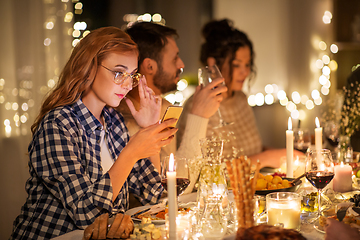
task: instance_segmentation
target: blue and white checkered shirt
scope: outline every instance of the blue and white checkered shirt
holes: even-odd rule
[[[16,218],[12,235],[10,239],[49,239],[79,228],[83,229],[90,225],[96,217],[105,212],[113,214],[126,211],[129,206],[129,191],[139,198],[142,204],[157,203],[163,191],[160,175],[149,159],[141,159],[134,166],[116,199],[112,202],[113,195],[111,181],[108,173],[102,171],[100,155],[100,133],[103,126],[86,107],[80,99],[74,104],[54,109],[46,114],[34,135],[28,149],[30,158],[29,165],[30,177],[26,183],[27,199],[21,210],[21,214]],[[106,124],[106,140],[111,156],[115,161],[122,150],[129,140],[129,135],[122,116],[115,109],[104,107],[103,114]]]

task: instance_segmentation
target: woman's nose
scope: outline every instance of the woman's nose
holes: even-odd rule
[[[125,89],[128,89],[129,91],[132,90],[133,80],[131,77],[127,77],[126,79],[121,86]]]

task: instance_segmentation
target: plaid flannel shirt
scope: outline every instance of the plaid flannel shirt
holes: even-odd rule
[[[27,199],[21,210],[21,214],[16,218],[11,239],[49,239],[79,228],[83,229],[90,225],[96,217],[105,212],[112,214],[126,211],[129,206],[129,191],[133,192],[143,204],[152,203],[157,203],[163,190],[159,174],[149,159],[140,159],[134,166],[116,199],[112,203],[112,187],[109,174],[102,171],[100,155],[100,133],[103,127],[80,100],[72,105],[57,108],[46,114],[34,135],[28,149],[30,158],[29,165],[30,177],[26,183]],[[129,140],[129,135],[122,116],[112,108],[104,107],[103,115],[106,122],[107,142],[111,156],[115,161]]]

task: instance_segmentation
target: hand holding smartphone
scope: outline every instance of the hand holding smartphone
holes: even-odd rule
[[[161,122],[162,122],[168,119],[179,119],[183,109],[181,106],[175,106],[171,105],[173,106],[168,106],[168,107],[165,112],[161,120]],[[175,128],[176,126],[177,120],[171,127]]]

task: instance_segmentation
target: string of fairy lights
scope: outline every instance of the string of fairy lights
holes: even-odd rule
[[[267,84],[264,89],[265,91],[265,95],[261,92],[248,96],[248,104],[251,106],[261,106],[265,104],[269,105],[273,104],[277,101],[289,111],[293,119],[297,119],[304,120],[306,117],[306,111],[303,109],[299,109],[303,106],[308,110],[312,110],[316,105],[320,106],[323,102],[323,96],[329,95],[331,84],[330,77],[331,73],[337,70],[338,66],[337,62],[329,57],[329,53],[336,54],[338,51],[338,47],[336,44],[332,44],[328,47],[327,42],[320,40],[315,40],[314,44],[315,50],[318,50],[320,57],[310,64],[321,72],[319,79],[318,77],[320,92],[317,88],[312,90],[309,97],[307,94],[301,94],[296,91],[292,92],[290,96],[276,84]],[[330,24],[332,19],[332,13],[326,10],[322,18],[324,24]]]
[[[276,84],[267,84],[264,88],[264,92],[259,92],[248,97],[248,104],[251,106],[263,106],[264,104],[271,105],[278,102],[290,112],[292,118],[302,120],[307,117],[305,109],[311,110],[323,103],[323,96],[329,95],[331,85],[330,76],[332,72],[336,71],[338,66],[335,60],[331,59],[330,54],[335,54],[339,51],[336,44],[329,45],[324,41],[320,40],[316,40],[313,45],[319,53],[319,58],[310,64],[319,71],[320,75],[318,79],[319,83],[317,89],[312,90],[309,95],[300,93],[296,91],[288,94]],[[7,111],[15,111],[13,119],[7,118],[4,120],[5,136],[10,138],[12,130],[11,123],[16,126],[26,123],[29,118],[28,109],[34,106],[34,100],[29,98],[27,102],[22,103],[6,101],[6,94],[4,93],[5,85],[5,79],[0,77],[0,105],[4,106]],[[71,45],[74,47],[84,37],[90,32],[87,28],[87,23],[83,21],[74,23],[74,14],[82,14],[84,5],[80,0],[59,0],[65,4],[72,2],[73,9],[67,9],[62,20],[66,23],[73,23],[72,27],[68,29],[67,34],[73,38]],[[153,14],[146,13],[142,15],[132,14],[125,14],[123,19],[128,27],[136,21],[151,21],[156,23],[165,25],[166,21],[159,13]],[[185,77],[178,82],[178,87],[176,92],[166,95],[165,98],[172,103],[182,104],[186,99],[188,94],[184,95],[191,86]],[[43,86],[39,89],[42,94],[46,94],[56,84],[57,78],[56,76],[47,81],[47,86]],[[322,18],[324,24],[330,24],[332,19],[332,13],[326,10]],[[49,30],[54,29],[55,21],[49,20],[44,23],[44,27]],[[32,82],[23,82],[24,88],[20,89],[22,95],[28,86]],[[43,42],[44,46],[49,46],[51,42],[51,38],[47,38]],[[23,114],[18,113],[18,109],[22,110]],[[21,134],[26,134],[26,131]]]
[[[320,106],[323,102],[323,96],[329,96],[331,84],[330,77],[331,73],[337,70],[338,65],[335,60],[331,59],[330,54],[336,54],[338,51],[338,47],[335,43],[328,46],[326,42],[321,40],[315,40],[313,45],[314,45],[315,50],[319,51],[319,58],[310,64],[316,69],[317,69],[316,74],[321,73],[318,79],[319,83],[317,87],[321,90],[316,89],[312,90],[309,97],[307,94],[301,94],[296,91],[292,92],[290,96],[276,84],[267,84],[264,88],[265,93],[259,92],[255,94],[251,94],[248,98],[248,104],[253,107],[256,106],[263,106],[264,104],[271,105],[278,102],[288,110],[292,118],[303,120],[306,118],[306,111],[303,109],[299,109],[303,106],[308,110],[312,110],[316,106]],[[165,20],[158,14],[151,15],[147,13],[139,16],[134,14],[125,15],[124,19],[128,24],[129,27],[134,21],[147,21],[160,22],[161,24],[165,24]],[[165,98],[172,103],[183,103],[186,99],[183,92],[189,85],[185,77],[184,79],[179,80],[177,92],[166,95]],[[332,13],[329,11],[325,11],[322,19],[324,24],[330,24],[332,19]]]
[[[42,42],[43,50],[43,55],[47,64],[38,64],[37,67],[42,68],[35,71],[35,65],[15,66],[17,74],[15,78],[9,77],[7,78],[0,75],[0,106],[2,111],[1,118],[3,120],[4,128],[3,135],[8,138],[12,136],[28,135],[30,131],[30,126],[38,113],[37,107],[40,103],[36,102],[39,95],[43,96],[56,85],[60,71],[60,64],[58,60],[58,49],[60,43],[56,40],[59,35],[65,35],[70,38],[74,30],[72,25],[74,14],[78,5],[72,3],[78,1],[64,0],[57,0],[55,1],[43,1],[41,8],[44,14],[44,22],[39,26],[30,26],[38,30],[43,29],[42,33],[43,39],[40,38]],[[45,84],[38,83],[33,82],[34,72],[42,72],[41,76],[45,76]],[[71,46],[63,48],[61,46],[60,49],[67,49],[71,50]],[[71,6],[75,5],[75,11]],[[66,30],[63,32],[58,30]],[[38,46],[37,42],[35,45]]]

